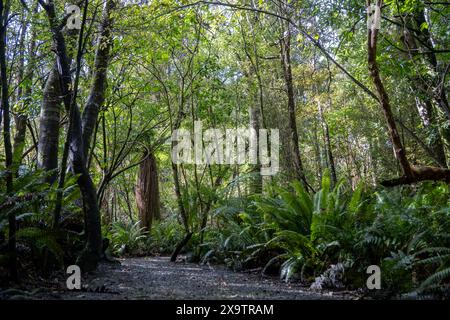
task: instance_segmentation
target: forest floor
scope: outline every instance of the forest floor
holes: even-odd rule
[[[65,279],[61,276],[59,280],[55,278],[52,283],[25,298],[36,299],[106,300],[115,299],[139,300],[148,299],[154,300],[161,299],[191,299],[195,300],[208,299],[300,299],[304,300],[319,299],[356,299],[356,295],[349,291],[341,292],[314,292],[298,283],[287,283],[280,281],[278,277],[264,277],[258,272],[234,272],[221,265],[202,265],[184,262],[171,263],[168,257],[142,257],[119,259],[120,263],[102,263],[96,271],[82,278],[82,289],[73,291],[66,289]]]

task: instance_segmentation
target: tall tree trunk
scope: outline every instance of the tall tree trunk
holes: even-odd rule
[[[100,213],[97,201],[96,189],[85,165],[85,159],[83,143],[81,117],[79,109],[76,102],[79,75],[81,67],[81,63],[83,42],[83,34],[86,18],[88,0],[84,0],[84,9],[82,26],[79,34],[76,75],[74,83],[72,83],[70,67],[65,38],[58,24],[53,0],[48,0],[47,4],[43,0],[39,0],[40,4],[44,7],[48,17],[53,38],[54,45],[57,56],[57,63],[60,67],[59,77],[61,85],[61,90],[66,111],[69,115],[69,125],[62,163],[61,170],[62,176],[65,172],[65,157],[69,154],[71,167],[74,173],[80,176],[77,181],[81,192],[83,200],[84,217],[85,223],[86,245],[77,262],[84,272],[95,269],[100,258],[102,249],[101,225],[100,220]]]
[[[330,136],[329,127],[324,115],[320,102],[319,101],[318,106],[319,114],[321,123],[322,123],[324,134],[326,150],[326,152],[328,160],[328,165],[330,170],[332,182],[335,186],[337,182],[337,177],[335,163],[333,153]],[[331,98],[329,102],[331,105]]]
[[[172,170],[174,182],[175,192],[177,200],[178,209],[179,209],[184,228],[185,228],[186,232],[189,232],[189,227],[187,213],[184,206],[181,191],[181,187],[180,182],[178,165],[174,163],[172,163]]]
[[[318,179],[318,181],[322,181],[323,173],[323,168],[327,166],[326,159],[323,161],[322,151],[321,148],[318,135],[318,127],[316,122],[314,122],[312,132],[313,148],[315,156],[316,171],[316,175]]]
[[[289,126],[290,135],[289,135],[292,160],[295,176],[303,185],[307,190],[308,184],[305,175],[299,147],[299,140],[296,119],[296,110],[295,97],[294,93],[292,72],[290,51],[291,43],[291,34],[289,26],[287,25],[285,35],[280,39],[281,55],[281,61],[285,83],[288,100]]]
[[[442,138],[447,152],[447,162],[440,165],[446,167],[450,167],[450,109],[448,101],[445,82],[441,77],[446,75],[446,70],[440,70],[440,66],[436,55],[434,45],[429,28],[423,28],[423,24],[427,23],[425,9],[422,7],[414,13],[414,19],[416,23],[417,36],[420,40],[421,50],[427,52],[425,56],[432,71],[431,76],[428,74],[424,76],[426,80],[428,77],[431,84],[431,89],[421,89],[423,93],[428,95],[426,103],[435,102],[435,110],[431,110],[432,120],[438,122],[439,131],[431,128],[431,133],[437,137]],[[440,140],[435,139],[432,143],[437,157],[441,160],[446,157],[440,154],[441,150],[440,149],[436,150],[435,148],[440,148]],[[440,118],[435,116],[433,111],[436,111],[441,110],[443,117]],[[426,88],[430,88],[429,83],[423,83],[421,87]]]
[[[193,234],[190,230],[188,213],[185,208],[183,200],[180,181],[179,170],[178,164],[176,164],[172,159],[172,171],[174,183],[175,192],[177,201],[178,209],[180,213],[183,225],[186,233],[185,237],[176,247],[173,252],[171,256],[171,262],[175,262],[178,255],[186,244],[188,243]],[[180,108],[178,112],[177,117],[172,127],[172,132],[178,130],[184,117],[183,109],[184,103],[184,97],[181,98]],[[171,146],[173,151],[175,147],[175,141],[172,141]]]
[[[373,28],[368,30],[368,62],[370,75],[375,85],[379,102],[385,117],[393,146],[395,155],[401,166],[404,176],[409,177],[413,176],[411,168],[406,156],[406,152],[401,141],[394,118],[390,103],[389,98],[382,81],[380,75],[376,57],[377,53],[377,43],[378,29]],[[378,0],[375,0],[380,9],[382,1]],[[368,7],[372,1],[368,0]]]
[[[26,52],[25,43],[25,38],[27,31],[28,27],[28,23],[25,9],[23,9],[22,15],[22,19],[20,31],[20,35],[18,47],[19,47],[19,52],[17,78],[17,87],[16,104],[22,105],[21,110],[18,110],[17,115],[14,116],[15,128],[15,133],[13,141],[13,161],[17,174],[17,169],[20,164],[20,160],[23,150],[25,142],[26,126],[26,117],[24,113],[25,109],[25,103],[21,103],[20,99],[24,100],[23,93],[23,83],[25,79],[25,56]]]
[[[61,87],[63,83],[60,74],[61,65],[57,59],[49,74],[45,84],[44,88],[39,121],[38,163],[38,167],[46,171],[54,170],[55,173],[48,177],[48,182],[51,183],[55,182],[58,176],[56,171],[58,168],[59,144],[61,105],[65,98],[64,91]],[[54,29],[61,33],[60,37],[65,41],[64,46],[66,53],[66,59],[65,64],[70,66],[72,62],[74,49],[76,38],[76,30],[70,30],[64,31],[68,36],[66,41],[62,32],[55,18],[53,23],[55,24]],[[49,1],[48,7],[54,6],[53,1]],[[71,81],[70,71],[68,80]],[[39,0],[42,6],[43,1]],[[55,42],[55,35],[53,41]]]
[[[136,202],[139,212],[139,218],[141,226],[150,232],[152,224],[154,219],[160,219],[160,198],[157,165],[153,152],[151,152],[147,155],[145,155],[145,160],[140,164],[138,173],[136,189]]]
[[[187,213],[183,203],[183,200],[181,188],[178,164],[172,161],[172,172],[174,183],[175,192],[177,200],[178,209],[179,209],[183,225],[187,234],[190,232],[189,227],[189,223]],[[172,132],[177,131],[180,127],[183,119],[185,115],[183,112],[184,99],[181,99],[180,109],[178,112],[177,117],[172,127]],[[171,144],[171,148],[173,151],[176,145],[174,140]]]
[[[432,152],[432,157],[440,167],[447,167],[444,146],[441,139],[441,134],[438,128],[440,127],[435,113],[440,109],[444,110],[436,100],[434,97],[434,90],[430,88],[429,83],[424,82],[426,78],[431,82],[437,81],[430,78],[428,73],[423,72],[411,80],[412,86],[417,94],[415,98],[416,107],[418,111],[423,125],[428,135],[432,139],[429,139],[428,147]],[[413,62],[417,59],[424,61],[435,72],[437,72],[437,60],[434,53],[430,53],[422,56],[419,51],[419,47],[411,31],[405,25],[401,39],[409,60]],[[417,28],[417,30],[424,29],[420,26],[425,20],[424,11],[422,10],[416,13],[417,17],[416,24],[412,23],[413,29]],[[429,46],[433,46],[428,30],[422,30],[417,36]],[[427,48],[421,48],[425,51],[431,50]],[[432,88],[436,87],[433,84]]]
[[[256,41],[256,37],[253,25],[256,21],[256,17],[252,22],[247,14],[247,20],[252,36],[252,46],[251,51],[249,50],[245,32],[243,27],[241,24],[241,32],[244,43],[244,51],[251,65],[250,71],[246,75],[250,83],[253,73],[256,77],[258,86],[257,95],[255,98],[255,102],[250,105],[249,110],[249,125],[250,129],[254,130],[255,137],[250,136],[251,139],[256,142],[253,146],[256,150],[250,150],[250,153],[257,159],[251,168],[251,174],[249,188],[249,192],[252,194],[257,193],[261,193],[263,188],[263,181],[261,173],[261,168],[259,144],[260,130],[265,128],[264,113],[263,115],[264,105],[264,98],[263,85],[260,70],[260,65]]]
[[[60,106],[62,101],[59,77],[57,66],[55,65],[52,69],[44,87],[42,104],[41,105],[38,150],[38,167],[46,171],[56,170],[58,168],[59,134],[60,112]],[[57,176],[56,172],[48,177],[48,182],[52,183],[56,180]]]
[[[13,196],[13,171],[12,173],[13,158],[11,141],[10,120],[9,90],[7,69],[6,50],[6,36],[10,7],[10,0],[0,0],[0,65],[1,87],[1,109],[3,117],[3,136],[5,155],[6,179],[6,191],[9,196]],[[16,241],[16,219],[14,211],[12,209],[8,215],[9,233],[8,246],[10,278],[17,281],[17,264]]]
[[[429,29],[430,28],[423,28],[423,25],[427,22],[424,8],[422,7],[414,13],[414,18],[416,21],[416,26],[419,33],[417,35],[421,41],[422,45],[424,46],[423,51],[427,52],[426,56],[429,63],[436,75],[432,77],[433,89],[430,95],[434,98],[438,105],[446,116],[448,121],[450,121],[450,109],[446,93],[446,89],[445,85],[440,86],[441,82],[441,78],[439,70],[438,60],[434,51],[435,50],[434,46]]]
[[[102,20],[100,27],[100,31],[94,65],[92,82],[89,95],[82,115],[83,141],[85,158],[86,161],[93,134],[98,119],[99,109],[104,105],[107,82],[107,72],[110,56],[110,51],[112,43],[111,34],[112,23],[111,14],[115,4],[115,0],[108,0],[105,5]]]
[[[83,142],[81,120],[80,112],[77,106],[74,106],[71,132],[70,155],[70,162],[74,173],[79,175],[78,184],[82,195],[84,215],[86,240],[86,245],[84,250],[78,260],[79,266],[84,266],[84,270],[86,271],[95,269],[101,255],[102,243],[100,211],[98,206],[96,189],[94,184],[86,167],[86,162],[83,147]]]
[[[17,94],[18,100],[21,100],[21,109],[15,117],[15,132],[13,146],[13,158],[14,164],[17,168],[21,164],[22,156],[25,145],[25,141],[28,118],[26,113],[30,104],[31,96],[33,87],[32,83],[34,76],[34,72],[36,53],[35,55],[36,47],[36,30],[33,28],[31,35],[27,66],[25,66],[25,38],[28,28],[28,23],[25,9],[24,12],[24,16],[22,26],[21,36],[19,48],[20,49],[18,85]],[[36,13],[38,6],[36,6],[34,13]]]
[[[250,186],[249,184],[251,194],[260,193],[262,192],[262,186],[263,182],[261,172],[260,154],[259,145],[259,141],[261,125],[261,117],[260,106],[252,104],[249,109],[249,119],[250,127],[254,132],[257,137],[252,137],[256,143],[252,146],[257,150],[250,150],[250,152],[254,152],[256,155],[256,163],[252,165],[251,173],[252,175],[250,179]]]
[[[403,174],[401,178],[383,182],[384,186],[390,186],[402,184],[407,184],[425,180],[433,180],[435,181],[442,180],[450,182],[450,170],[440,168],[419,166],[411,166],[407,158],[406,153],[399,135],[390,103],[388,95],[382,82],[377,61],[377,38],[379,30],[375,28],[368,28],[368,63],[370,76],[376,88],[377,96],[388,126],[389,133],[396,157],[400,164]],[[381,13],[382,0],[375,0],[376,5]],[[366,1],[367,6],[371,5],[371,0]]]
[[[177,200],[178,206],[186,234],[184,239],[177,245],[173,252],[171,256],[171,262],[175,262],[177,257],[183,248],[189,241],[193,235],[193,231],[190,231],[188,218],[186,210],[184,206],[181,192],[181,188],[179,176],[179,172],[178,165],[172,162],[172,169]],[[172,146],[173,149],[173,143]]]

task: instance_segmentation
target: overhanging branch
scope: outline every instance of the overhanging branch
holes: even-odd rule
[[[379,102],[378,96],[365,85],[355,77],[330,54],[321,43],[312,36],[298,24],[289,18],[273,12],[257,8],[254,8],[240,5],[217,1],[204,1],[202,0],[181,6],[179,6],[160,15],[159,16],[165,15],[188,8],[200,5],[211,5],[227,7],[232,9],[248,11],[261,13],[281,19],[287,22],[293,26],[309,41],[317,48],[322,52],[322,54],[341,70],[349,79],[359,87],[367,94],[372,98]]]

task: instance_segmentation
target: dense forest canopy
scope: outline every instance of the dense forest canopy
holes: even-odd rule
[[[368,266],[381,265],[384,287],[392,292],[448,292],[450,269],[450,109],[448,100],[450,59],[450,3],[444,1],[402,0],[259,0],[206,1],[170,0],[0,0],[1,141],[0,228],[0,269],[5,270],[5,282],[23,279],[39,270],[50,273],[75,263],[84,271],[94,270],[100,261],[114,255],[166,253],[175,261],[180,253],[188,253],[194,262],[216,261],[237,269],[262,267],[264,272],[278,272],[284,280],[312,281],[332,265],[341,264],[347,273],[345,287],[363,287]],[[247,138],[235,156],[248,155],[242,162],[228,155],[226,147]]]

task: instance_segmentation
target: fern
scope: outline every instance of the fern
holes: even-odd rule
[[[429,289],[432,287],[439,287],[442,281],[446,279],[450,279],[450,267],[446,268],[436,272],[429,277],[424,281],[422,282],[417,290],[418,292],[422,292],[427,289]]]
[[[111,227],[111,241],[115,252],[121,254],[126,252],[131,253],[138,248],[141,241],[148,235],[144,228],[140,227],[138,220],[137,222],[133,223],[117,222],[113,223]]]
[[[57,238],[57,233],[49,230],[45,229],[44,230],[32,227],[20,229],[16,234],[16,237],[18,241],[22,240],[28,244],[32,247],[38,249],[41,255],[44,251],[44,249],[48,249],[54,256],[58,262],[62,267],[63,261],[64,252],[61,247],[58,243]]]

